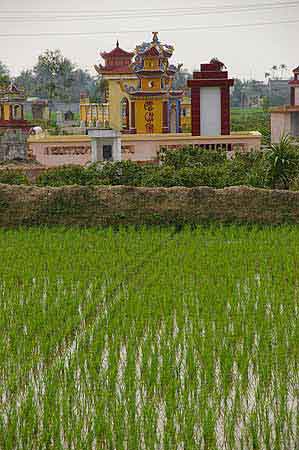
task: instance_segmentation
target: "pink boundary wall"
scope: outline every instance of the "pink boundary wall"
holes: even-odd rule
[[[122,160],[128,160],[146,162],[158,162],[159,154],[163,148],[169,148],[180,149],[187,146],[204,146],[211,149],[218,146],[228,151],[229,156],[236,151],[243,151],[260,150],[261,142],[261,134],[257,132],[251,132],[247,133],[235,133],[214,137],[192,136],[189,134],[183,134],[131,135],[122,135]],[[30,137],[28,141],[29,147],[29,157],[37,161],[44,166],[50,167],[71,164],[84,165],[91,161],[91,139],[87,136],[81,136],[68,136]]]
[[[84,165],[91,161],[91,139],[87,136],[80,135],[76,136],[57,136],[41,137],[37,136],[28,138],[28,157],[35,160],[44,166],[50,167],[73,164],[78,165]]]

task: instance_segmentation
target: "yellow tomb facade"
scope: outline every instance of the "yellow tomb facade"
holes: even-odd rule
[[[159,41],[158,33],[154,32],[152,41],[137,46],[134,52],[128,52],[120,48],[118,41],[115,49],[108,53],[104,52],[100,54],[106,64],[95,66],[96,71],[107,84],[106,102],[101,105],[91,104],[87,98],[82,98],[80,104],[81,120],[87,123],[91,120],[99,120],[98,117],[109,117],[110,128],[129,134],[181,133],[181,103],[183,96],[183,91],[173,89],[173,80],[179,68],[169,63],[174,50],[173,46],[163,44]]]

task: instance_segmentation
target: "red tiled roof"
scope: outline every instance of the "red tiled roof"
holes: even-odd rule
[[[111,74],[115,73],[122,74],[129,74],[133,73],[133,71],[131,67],[127,65],[123,66],[106,66],[104,67],[100,65],[101,66],[94,66],[96,70],[99,74]]]
[[[158,50],[157,51],[156,47],[153,46],[151,47],[143,53],[143,56],[159,56],[160,54]]]
[[[122,49],[118,46],[117,46],[110,52],[104,52],[100,53],[103,59],[110,58],[115,58],[124,57],[131,58],[134,56],[134,52],[128,52]]]

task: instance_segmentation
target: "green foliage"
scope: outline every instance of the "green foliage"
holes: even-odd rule
[[[143,170],[141,166],[136,163],[129,161],[115,161],[117,162],[112,162],[96,163],[90,166],[87,170],[89,174],[90,180],[90,184],[98,184],[121,185],[127,185],[138,186],[140,183],[141,177]]]
[[[57,168],[51,168],[42,173],[36,180],[36,184],[39,186],[51,186],[55,187],[67,185],[83,185],[87,184],[88,176],[88,172],[81,166],[77,166],[64,166]]]
[[[0,169],[0,183],[14,185],[29,184],[29,181],[27,176],[20,170],[11,169],[5,168],[7,169]]]
[[[80,97],[80,92],[85,91],[89,92],[94,97],[97,90],[96,82],[87,71],[77,68],[68,58],[64,57],[60,50],[47,50],[39,55],[37,64],[32,69],[22,71],[19,76],[14,79],[17,85],[24,88],[28,96],[37,96],[51,100],[69,101],[74,101],[78,102]]]
[[[208,150],[194,147],[190,146],[182,149],[176,150],[162,150],[160,156],[162,162],[166,165],[178,169],[185,167],[204,166],[208,166],[222,163],[226,161],[226,152],[219,150]]]
[[[10,75],[8,67],[0,61],[0,87],[4,85],[4,86],[9,84],[10,80]]]
[[[262,228],[233,226],[215,227],[183,228],[178,234],[173,227],[103,229],[47,228],[0,230],[1,313],[0,318],[1,392],[5,401],[0,402],[0,450],[25,449],[115,449],[120,450],[189,449],[219,450],[230,449],[288,450],[298,448],[298,412],[299,304],[298,289],[299,227]]]
[[[232,132],[253,131],[258,131],[263,135],[262,143],[269,146],[271,139],[270,112],[269,111],[255,108],[250,109],[246,109],[232,108],[231,114]]]
[[[273,188],[282,186],[288,190],[291,179],[298,175],[299,165],[299,153],[298,149],[294,145],[291,138],[288,136],[283,136],[278,144],[272,144],[266,156],[269,164],[269,177],[271,185]]]

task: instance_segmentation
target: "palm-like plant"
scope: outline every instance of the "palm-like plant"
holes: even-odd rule
[[[299,163],[299,153],[296,149],[293,142],[291,137],[288,135],[283,135],[279,143],[277,144],[272,144],[269,150],[266,155],[269,165],[269,171],[268,173],[272,188],[274,188],[279,184],[283,183],[284,188],[288,189],[291,178],[296,168]]]
[[[278,69],[277,65],[273,65],[271,69],[272,71],[272,78],[274,79],[276,78],[276,74]]]
[[[284,77],[285,71],[287,70],[287,66],[286,64],[282,64],[280,65],[281,75],[282,80]]]

